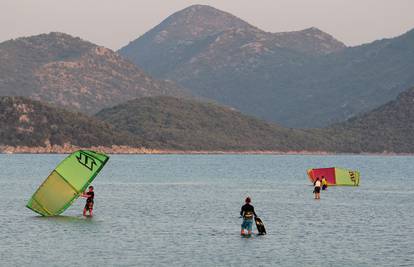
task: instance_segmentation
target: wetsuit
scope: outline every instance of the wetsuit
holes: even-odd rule
[[[314,183],[314,193],[320,193],[321,186],[321,182],[320,180],[316,180]]]
[[[88,192],[85,194],[89,196],[87,198],[86,200],[85,209],[89,211],[93,209],[94,199],[94,192]]]
[[[254,210],[254,207],[248,203],[244,204],[241,209],[240,215],[243,216],[243,221],[242,226],[241,224],[242,229],[246,229],[251,232],[252,231],[253,217],[257,217],[257,216]]]
[[[327,180],[326,179],[322,179],[322,190],[326,190],[327,186]]]
[[[256,212],[255,214],[254,208],[253,206],[247,203],[248,204],[243,205],[241,209],[240,215],[244,217],[242,218],[247,218],[245,217],[252,219],[254,214],[255,218],[256,216]]]

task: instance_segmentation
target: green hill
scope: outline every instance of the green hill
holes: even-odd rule
[[[326,132],[330,134],[335,140],[336,146],[335,151],[355,152],[381,152],[414,153],[414,87],[398,95],[397,99],[387,103],[374,110],[329,128]]]
[[[414,152],[414,95],[414,88],[403,93],[396,99],[372,111],[328,128],[302,130],[285,128],[247,116],[233,109],[214,104],[170,97],[146,97],[133,100],[101,111],[94,117],[55,108],[43,103],[21,97],[0,97],[0,145],[37,147],[42,146],[67,144],[84,147],[121,145],[165,150],[243,151],[256,150],[285,152],[292,151],[322,151],[342,153],[381,153],[385,152],[408,153]]]
[[[147,97],[133,100],[101,111],[95,116],[109,123],[117,129],[129,132],[154,145],[154,147],[187,150],[267,150],[284,151],[317,150],[323,147],[323,140],[319,140],[316,135],[305,131],[280,127],[245,115],[233,109],[212,104],[170,97]]]
[[[140,144],[137,138],[131,136],[125,133],[115,131],[113,127],[108,124],[87,116],[80,113],[74,113],[52,107],[37,101],[31,100],[21,97],[0,97],[0,145],[21,146],[36,146],[59,145],[69,144],[83,147],[98,146],[109,146],[113,144],[123,145],[134,144]]]

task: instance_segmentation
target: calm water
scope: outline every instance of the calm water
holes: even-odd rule
[[[94,218],[86,219],[81,216],[84,200],[78,200],[61,217],[41,218],[24,206],[35,190],[64,155],[0,155],[0,266],[101,266],[105,265],[128,266],[414,266],[414,157],[352,156],[287,156],[265,155],[160,155],[112,156],[108,164],[94,182],[96,198]],[[314,200],[305,170],[310,167],[325,167],[338,166],[359,169],[362,175],[361,187],[332,187],[322,193],[320,201]],[[250,195],[257,212],[267,226],[268,236],[239,237],[240,226],[239,211],[245,195]]]

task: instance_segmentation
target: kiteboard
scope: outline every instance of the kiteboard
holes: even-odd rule
[[[259,236],[260,235],[264,235],[266,234],[266,230],[264,225],[261,219],[257,217],[256,216],[255,221],[256,227],[258,231]]]

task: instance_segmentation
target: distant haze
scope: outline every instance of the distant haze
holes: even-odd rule
[[[115,50],[127,44],[158,24],[168,16],[175,12],[194,4],[206,4],[230,13],[266,31],[275,32],[298,30],[314,26],[332,35],[346,44],[351,46],[369,42],[379,39],[397,36],[409,30],[414,28],[414,0],[408,0],[310,0],[222,0],[200,1],[176,0],[153,0],[149,1],[131,0],[73,0],[69,1],[53,0],[0,0],[0,42],[17,37],[33,35],[55,31],[64,32]]]

